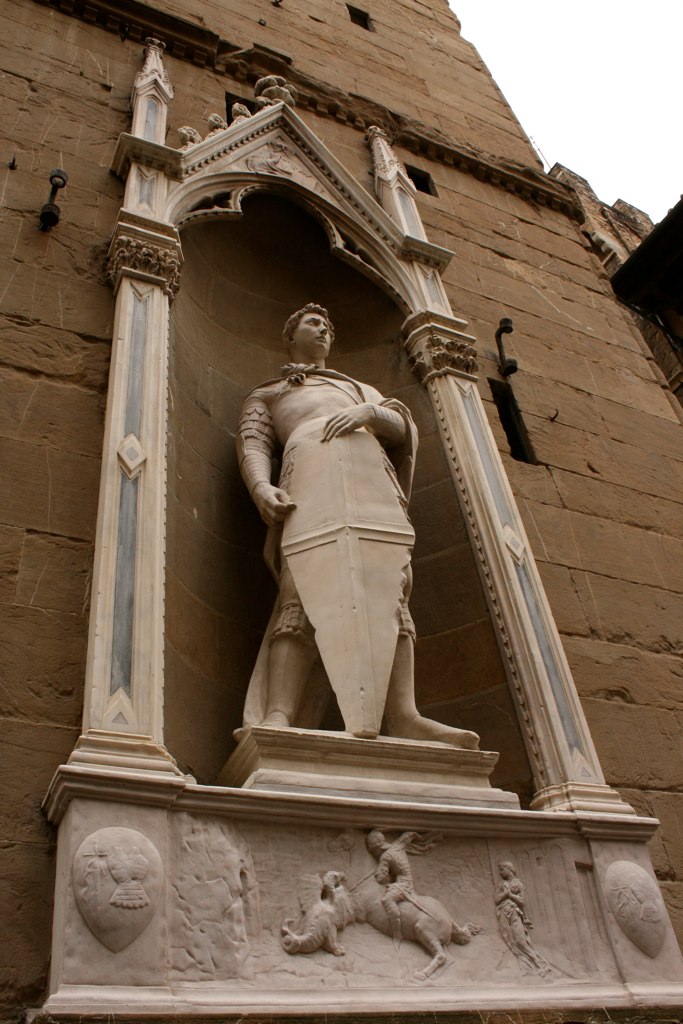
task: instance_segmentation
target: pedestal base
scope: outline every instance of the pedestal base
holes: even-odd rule
[[[69,765],[86,765],[94,767],[150,772],[168,773],[179,777],[183,776],[174,759],[165,747],[155,742],[151,736],[126,733],[120,733],[104,730],[88,729],[78,740],[69,760]]]
[[[491,787],[489,777],[498,760],[498,753],[459,749],[435,742],[424,742],[384,737],[361,739],[346,733],[255,726],[245,730],[236,749],[219,776],[220,785],[279,792],[293,792],[380,800],[405,801],[454,806],[519,809],[517,795]]]
[[[390,1015],[399,1024],[465,1012],[534,1011],[538,1019],[579,1020],[582,1009],[630,1010],[644,1020],[680,1019],[683,1008],[683,964],[645,846],[657,822],[629,815],[523,811],[506,807],[470,807],[370,793],[351,797],[328,792],[203,786],[169,774],[73,765],[58,770],[45,807],[59,826],[50,996],[43,1011],[50,1020],[96,1022],[108,1015],[121,1021],[222,1021],[257,1016],[274,1021],[352,1019]],[[422,747],[422,764],[442,758],[473,768],[477,754]],[[331,758],[341,758],[357,745],[349,737],[326,737]],[[369,758],[382,763],[384,741],[360,741]],[[393,937],[389,914],[392,898],[400,913],[400,942]],[[402,741],[388,741],[393,774]],[[388,884],[396,874],[403,857],[403,886]],[[355,785],[368,765],[356,765]],[[320,749],[319,735],[304,740]],[[305,741],[293,734],[288,748]]]

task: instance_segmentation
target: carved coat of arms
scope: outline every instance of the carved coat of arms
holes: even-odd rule
[[[643,868],[631,862],[622,860],[613,862],[606,871],[605,884],[607,902],[620,927],[630,940],[643,952],[651,958],[655,958],[661,950],[666,934],[666,912],[661,894],[655,882]]]
[[[73,865],[73,882],[76,905],[89,929],[101,943],[114,953],[126,947],[144,931],[156,913],[161,893],[163,870],[159,853],[149,839],[139,831],[123,827],[109,827],[94,832],[83,841],[76,853]]]

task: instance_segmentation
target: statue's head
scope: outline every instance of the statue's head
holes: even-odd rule
[[[336,890],[343,886],[346,880],[346,875],[342,872],[331,870],[325,873],[322,878],[322,898],[334,895]]]
[[[385,837],[382,831],[378,829],[374,829],[366,836],[366,846],[368,850],[373,856],[378,857],[383,852],[386,847],[386,842]]]
[[[503,861],[498,864],[499,873],[503,879],[509,879],[515,877],[515,871],[514,866],[511,862],[507,861]]]
[[[330,344],[334,343],[334,329],[327,310],[321,306],[314,303],[309,303],[290,316],[284,325],[282,339],[287,350],[291,355],[292,347],[295,342],[295,335],[302,322],[312,322],[321,318],[326,323],[329,335]]]

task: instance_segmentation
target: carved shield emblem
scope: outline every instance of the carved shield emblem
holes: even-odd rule
[[[398,610],[414,536],[377,440],[367,432],[357,431],[322,445],[319,424],[317,432],[298,440],[289,492],[297,507],[284,521],[282,549],[306,612],[312,624],[321,658],[348,731],[361,736],[375,737],[380,729],[398,635]]]
[[[622,860],[612,863],[607,870],[605,877],[605,885],[608,904],[622,930],[639,949],[651,958],[655,958],[661,950],[666,934],[666,913],[662,896],[655,882],[643,868],[631,862]]]
[[[94,832],[83,841],[75,855],[73,866],[73,880],[75,901],[84,920],[95,937],[111,951],[118,952],[127,946],[144,931],[156,913],[161,895],[163,868],[159,853],[150,840],[139,831],[123,827],[108,827]]]

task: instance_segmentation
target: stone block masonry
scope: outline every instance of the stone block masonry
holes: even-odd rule
[[[268,0],[170,0],[162,30],[206,43],[204,63],[169,45],[167,64],[177,93],[167,143],[176,146],[176,128],[186,124],[202,130],[208,113],[225,110],[225,91],[246,97],[265,57],[254,45],[288,54],[307,97],[299,112],[364,186],[371,190],[370,161],[362,136],[372,117],[395,131],[398,156],[432,174],[439,195],[417,197],[429,239],[456,252],[443,278],[454,309],[476,334],[482,371],[479,385],[520,506],[607,778],[640,813],[660,817],[662,826],[650,849],[679,940],[683,940],[683,837],[679,826],[683,767],[681,720],[683,477],[680,413],[655,374],[634,324],[614,300],[601,266],[571,212],[573,198],[567,186],[543,177],[532,146],[443,0],[367,0],[376,32],[352,24],[342,0],[275,5]],[[3,885],[0,897],[6,931],[0,949],[8,1021],[44,1001],[49,953],[55,834],[39,811],[51,774],[68,756],[79,732],[103,427],[113,326],[113,297],[104,275],[105,254],[122,200],[122,183],[109,173],[118,135],[129,128],[129,95],[140,64],[141,35],[126,30],[144,10],[151,25],[160,12],[132,2],[120,4],[116,23],[98,1],[89,7],[5,0],[0,89],[3,101],[0,244],[0,655],[3,689]],[[493,333],[501,316],[512,316],[516,329],[507,346],[520,368],[512,383],[540,463],[531,467],[510,458],[485,376],[497,376]],[[437,641],[444,658],[462,659],[465,696],[476,669],[466,656],[477,642],[491,645],[489,620],[475,613],[478,594],[467,577],[461,597],[471,619],[463,625],[450,607]],[[209,644],[176,623],[180,649],[169,652],[170,676],[180,677],[187,659],[199,659],[206,698],[214,692],[221,623],[214,621]],[[50,233],[39,233],[36,221],[56,165],[69,172],[60,225]],[[211,577],[211,566],[180,561],[168,589],[226,586]],[[508,709],[498,664],[491,661],[491,686],[502,735]],[[415,518],[442,504],[438,485],[416,491]],[[187,491],[182,510],[220,532],[213,507],[197,507]],[[220,441],[207,430],[202,439],[208,464],[223,472]],[[429,530],[421,529],[416,559],[431,560]],[[241,396],[221,395],[217,413],[226,417]],[[447,581],[455,563],[443,555],[438,566]],[[256,611],[242,604],[234,613],[249,623]],[[437,648],[424,653],[426,675]],[[235,571],[248,574],[256,555]],[[455,525],[454,549],[465,542]],[[218,720],[208,745],[218,742]]]

